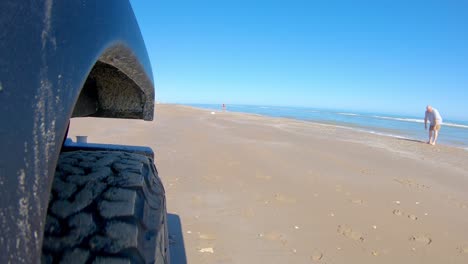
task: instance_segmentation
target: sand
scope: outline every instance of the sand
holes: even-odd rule
[[[150,146],[156,153],[155,161],[166,190],[173,263],[362,263],[468,263],[468,151],[446,146],[432,146],[416,141],[397,139],[353,131],[345,128],[279,118],[272,118],[253,115],[197,109],[185,106],[156,104],[156,117],[154,122],[127,120],[80,118],[72,121],[69,136],[88,135],[91,142]]]

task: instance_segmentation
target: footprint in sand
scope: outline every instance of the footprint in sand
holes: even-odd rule
[[[364,203],[364,200],[360,199],[350,199],[349,201],[354,204],[361,205],[365,204]]]
[[[365,175],[370,174],[371,174],[371,171],[368,169],[365,168],[360,170],[361,174],[367,174]]]
[[[342,235],[350,239],[357,241],[364,242],[365,239],[364,238],[363,234],[359,232],[354,230],[351,228],[347,226],[338,225],[337,232]]]
[[[416,241],[414,242],[425,243],[423,244],[428,245],[432,243],[432,239],[427,235],[414,235],[409,238],[410,241]]]
[[[418,218],[418,217],[412,214],[408,214],[408,218],[414,221],[419,219]]]
[[[273,241],[277,241],[281,239],[282,237],[283,239],[283,235],[277,232],[273,231],[268,233],[267,233],[263,235],[267,240]]]
[[[468,246],[461,246],[457,248],[458,252],[461,254],[468,254]]]
[[[393,210],[393,214],[397,216],[402,216],[403,214],[404,213],[400,210],[397,209]]]
[[[274,196],[276,201],[286,203],[295,203],[296,201],[296,199],[291,197],[286,196],[282,194],[276,193]]]
[[[426,185],[422,184],[416,182],[411,179],[406,179],[394,178],[394,181],[400,184],[410,188],[419,189],[417,190],[429,189],[430,187]]]
[[[458,200],[450,195],[443,195],[442,198],[443,198],[455,206],[462,209],[468,209],[468,201],[462,201]]]
[[[311,260],[316,261],[318,261],[322,259],[323,257],[323,253],[319,251],[314,251],[311,256],[311,258],[310,256]]]
[[[268,240],[273,241],[277,241],[281,242],[283,246],[286,246],[287,242],[288,242],[284,236],[284,235],[274,231],[267,233],[261,236]]]
[[[398,209],[394,209],[392,213],[397,216],[399,216],[406,215],[406,213],[405,213],[402,211]],[[407,213],[407,217],[411,220],[415,221],[419,219],[418,218],[416,215],[412,214],[408,214]]]

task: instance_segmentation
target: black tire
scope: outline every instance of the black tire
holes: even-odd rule
[[[166,205],[164,189],[152,160],[142,155],[124,152],[102,151],[76,151],[62,153],[59,160],[50,197],[49,205],[44,234],[42,263],[169,263]]]

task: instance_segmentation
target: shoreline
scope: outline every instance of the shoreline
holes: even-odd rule
[[[266,115],[253,113],[233,111],[226,111],[206,108],[189,105],[181,104],[172,104],[168,103],[167,105],[172,105],[186,107],[206,111],[220,113],[232,113],[243,114],[261,117],[270,118],[284,119],[294,121],[314,124],[316,125],[329,126],[337,128],[350,130],[355,132],[359,132],[373,135],[386,137],[395,139],[399,139],[408,140],[412,141],[427,144],[424,140],[417,138],[394,134],[378,131],[373,130],[370,128],[362,126],[354,125],[350,123],[327,122],[323,122],[317,121],[300,119],[292,117],[277,117]],[[468,152],[468,146],[461,146],[453,144],[439,143],[436,145],[440,146],[449,147],[463,150]],[[359,114],[345,113],[337,113],[342,114],[354,116]],[[457,125],[453,127],[460,127],[464,128],[464,125]],[[411,122],[409,121],[401,121],[404,122]],[[387,129],[381,129],[384,130],[389,130]]]

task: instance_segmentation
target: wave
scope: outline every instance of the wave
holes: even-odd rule
[[[382,119],[400,121],[407,122],[420,123],[424,123],[424,121],[423,119],[405,118],[387,117],[383,116],[373,116],[371,117]],[[442,125],[445,126],[461,128],[468,129],[468,125],[459,124],[447,122],[443,122]]]
[[[468,125],[457,124],[453,123],[443,123],[443,125],[453,127],[463,128],[468,129]]]
[[[387,133],[382,132],[378,132],[370,130],[363,130],[366,132],[377,135],[390,137],[395,138],[402,139],[413,140],[412,138],[399,135]]]
[[[424,120],[420,119],[408,118],[399,118],[393,117],[377,116],[372,116],[372,117],[380,119],[392,120],[408,122],[423,123],[424,123]]]
[[[333,124],[319,123],[313,122],[316,124],[324,126],[331,127],[346,129],[354,131],[362,132],[377,135],[401,139],[415,140],[417,140],[412,138],[401,135],[389,133],[381,132],[373,130],[362,128],[347,126]]]
[[[361,116],[359,114],[351,113],[347,113],[343,112],[345,113],[336,113],[340,115],[353,116]]]
[[[408,137],[400,135],[388,133],[375,131],[374,130],[360,129],[350,128],[353,130],[364,132],[376,135],[388,137],[400,139],[412,140],[416,140],[415,139]]]
[[[413,137],[390,133],[377,131],[369,129],[355,127],[332,124],[330,124],[322,123],[312,122],[318,125],[330,127],[339,128],[355,131],[381,136],[399,139],[402,139],[417,142],[424,142],[426,141],[422,140]],[[451,146],[467,151],[468,151],[468,147],[467,147],[465,146],[467,145],[462,143],[462,147],[458,144],[454,144],[452,143],[448,145]]]

